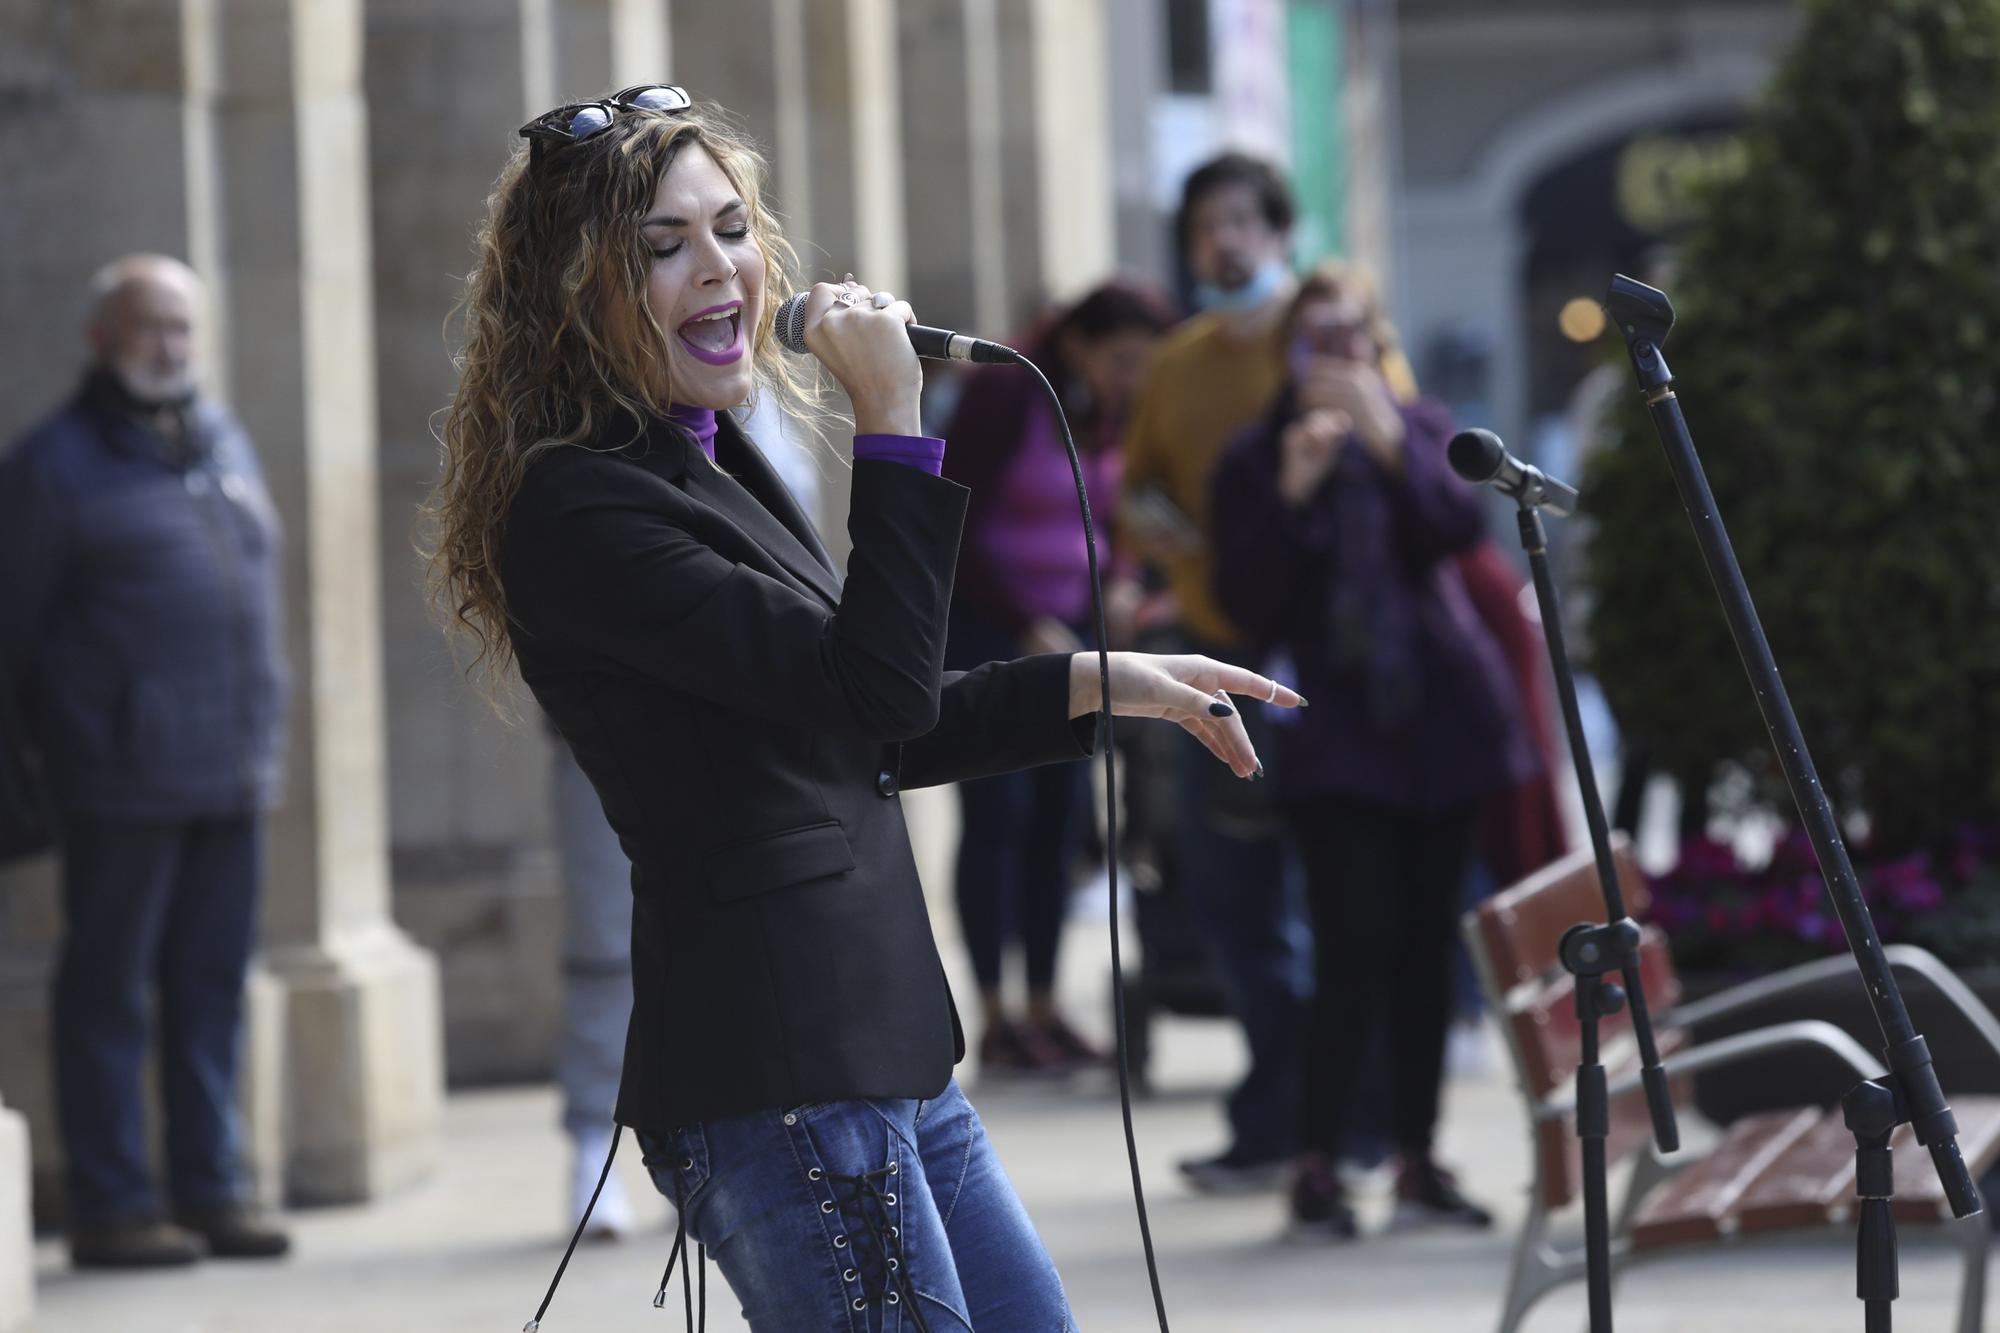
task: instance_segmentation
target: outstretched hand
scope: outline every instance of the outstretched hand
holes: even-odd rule
[[[1260,674],[1202,656],[1114,652],[1108,654],[1113,715],[1162,718],[1175,722],[1198,739],[1240,778],[1261,777],[1263,768],[1246,733],[1232,694],[1289,708],[1304,706],[1307,702],[1294,691]],[[1101,709],[1101,689],[1096,652],[1081,652],[1071,658],[1070,717],[1079,717]]]

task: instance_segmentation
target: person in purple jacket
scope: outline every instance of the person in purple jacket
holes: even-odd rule
[[[1379,369],[1396,344],[1366,272],[1346,263],[1328,263],[1304,280],[1286,319],[1289,380],[1269,414],[1230,448],[1213,482],[1218,591],[1224,606],[1264,649],[1288,654],[1314,707],[1280,730],[1271,770],[1305,862],[1317,967],[1302,1090],[1302,1152],[1290,1206],[1295,1230],[1346,1240],[1358,1231],[1335,1170],[1373,1014],[1385,1044],[1389,1127],[1400,1155],[1397,1222],[1490,1226],[1488,1212],[1466,1198],[1433,1154],[1451,998],[1450,948],[1482,798],[1534,773],[1537,763],[1499,648],[1471,605],[1453,559],[1483,536],[1479,499],[1447,467],[1448,415],[1433,402],[1398,402]]]
[[[1091,587],[1073,474],[1057,423],[1034,381],[1013,366],[993,366],[972,374],[950,420],[944,475],[971,491],[949,621],[945,665],[958,670],[1034,652],[1078,652],[1091,640]],[[1070,859],[1089,819],[1087,775],[1081,766],[1060,764],[960,784],[963,821],[955,884],[960,923],[981,992],[981,1072],[1051,1072],[1099,1061],[1103,1056],[1062,1017],[1053,998],[1060,938],[1068,898]],[[1126,411],[1154,344],[1173,320],[1163,301],[1137,286],[1114,279],[1051,315],[1018,342],[1064,398],[1094,512],[1107,514],[1121,482],[1119,442]],[[1109,633],[1118,645],[1140,595],[1134,570],[1109,547],[1109,524],[1098,529]],[[1027,987],[1027,1009],[1019,1020],[1008,1017],[1002,1000],[1002,955],[1013,940],[1019,942]]]

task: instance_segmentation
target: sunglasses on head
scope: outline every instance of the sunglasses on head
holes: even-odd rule
[[[591,137],[610,127],[618,111],[648,111],[669,114],[687,110],[692,104],[690,96],[679,86],[663,84],[645,84],[626,88],[605,99],[564,105],[542,114],[521,127],[517,133],[523,138],[548,140],[560,143],[575,143]]]

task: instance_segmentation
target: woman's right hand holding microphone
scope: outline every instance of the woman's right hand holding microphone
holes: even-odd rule
[[[804,338],[807,346],[838,382],[853,406],[856,434],[921,435],[920,398],[924,378],[904,326],[915,323],[913,308],[889,293],[875,293],[851,280],[841,284],[815,283],[806,305]]]

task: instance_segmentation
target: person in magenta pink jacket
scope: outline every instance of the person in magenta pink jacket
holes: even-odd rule
[[[1035,381],[1015,368],[1002,365],[972,374],[949,424],[944,475],[967,486],[970,495],[950,615],[945,664],[959,669],[1036,652],[1076,651],[1091,641],[1091,589],[1074,476],[1058,425]],[[960,923],[981,992],[981,1071],[1054,1072],[1103,1058],[1056,1010],[1054,984],[1073,855],[1087,827],[1087,776],[1074,765],[1039,768],[960,784],[963,818],[955,884]],[[1112,280],[1049,316],[1017,342],[1049,377],[1066,405],[1093,513],[1106,516],[1095,525],[1113,643],[1137,600],[1136,564],[1111,544],[1110,507],[1120,490],[1122,422],[1148,356],[1172,317],[1163,301],[1136,285]],[[1021,949],[1027,992],[1026,1014],[1010,1018],[1003,1003],[1003,960],[1014,943]]]

